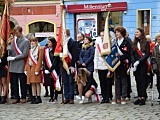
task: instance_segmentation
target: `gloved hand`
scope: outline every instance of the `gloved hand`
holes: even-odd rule
[[[38,75],[39,73],[40,72],[35,72],[35,75]]]
[[[0,58],[0,64],[2,62]]]
[[[71,72],[72,75],[75,71],[75,68],[73,67],[69,67],[69,68]]]
[[[135,72],[137,68],[138,67],[132,67],[132,71]]]
[[[27,75],[27,71],[24,71],[25,75]]]
[[[8,58],[7,56],[7,61],[11,61],[15,60],[16,57],[13,57],[9,56]]]
[[[130,68],[128,68],[127,73],[128,76],[130,73]]]
[[[137,67],[139,63],[138,59],[134,64],[134,67]]]
[[[50,72],[47,70],[45,70],[45,74],[49,74]]]

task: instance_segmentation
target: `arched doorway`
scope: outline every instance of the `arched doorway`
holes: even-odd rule
[[[27,27],[26,31],[27,35],[28,33],[32,33],[36,36],[34,37],[37,37],[39,42],[43,40],[47,37],[52,36],[56,36],[56,27],[55,23],[48,21],[43,21],[45,20],[41,21],[43,20],[39,21],[32,21],[32,22],[27,24],[26,29]]]

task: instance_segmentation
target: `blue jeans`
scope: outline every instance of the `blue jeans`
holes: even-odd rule
[[[74,100],[74,83],[73,74],[68,75],[65,69],[63,69],[62,78],[63,76],[64,86],[64,94],[65,100]]]

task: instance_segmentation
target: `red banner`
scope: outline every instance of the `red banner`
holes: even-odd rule
[[[0,34],[1,38],[0,41],[2,49],[2,56],[0,56],[1,57],[2,57],[6,49],[7,43],[8,39],[9,41],[10,31],[10,17],[9,12],[8,1],[6,1],[4,10],[2,18],[2,22],[0,30],[0,32],[1,36]]]
[[[62,37],[62,25],[61,23],[59,30],[57,41],[56,47],[55,50],[54,55],[57,56],[62,52],[62,47],[61,43]]]

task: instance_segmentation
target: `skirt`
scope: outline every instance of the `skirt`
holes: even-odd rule
[[[7,77],[7,70],[3,68],[0,68],[0,78],[3,77]]]

